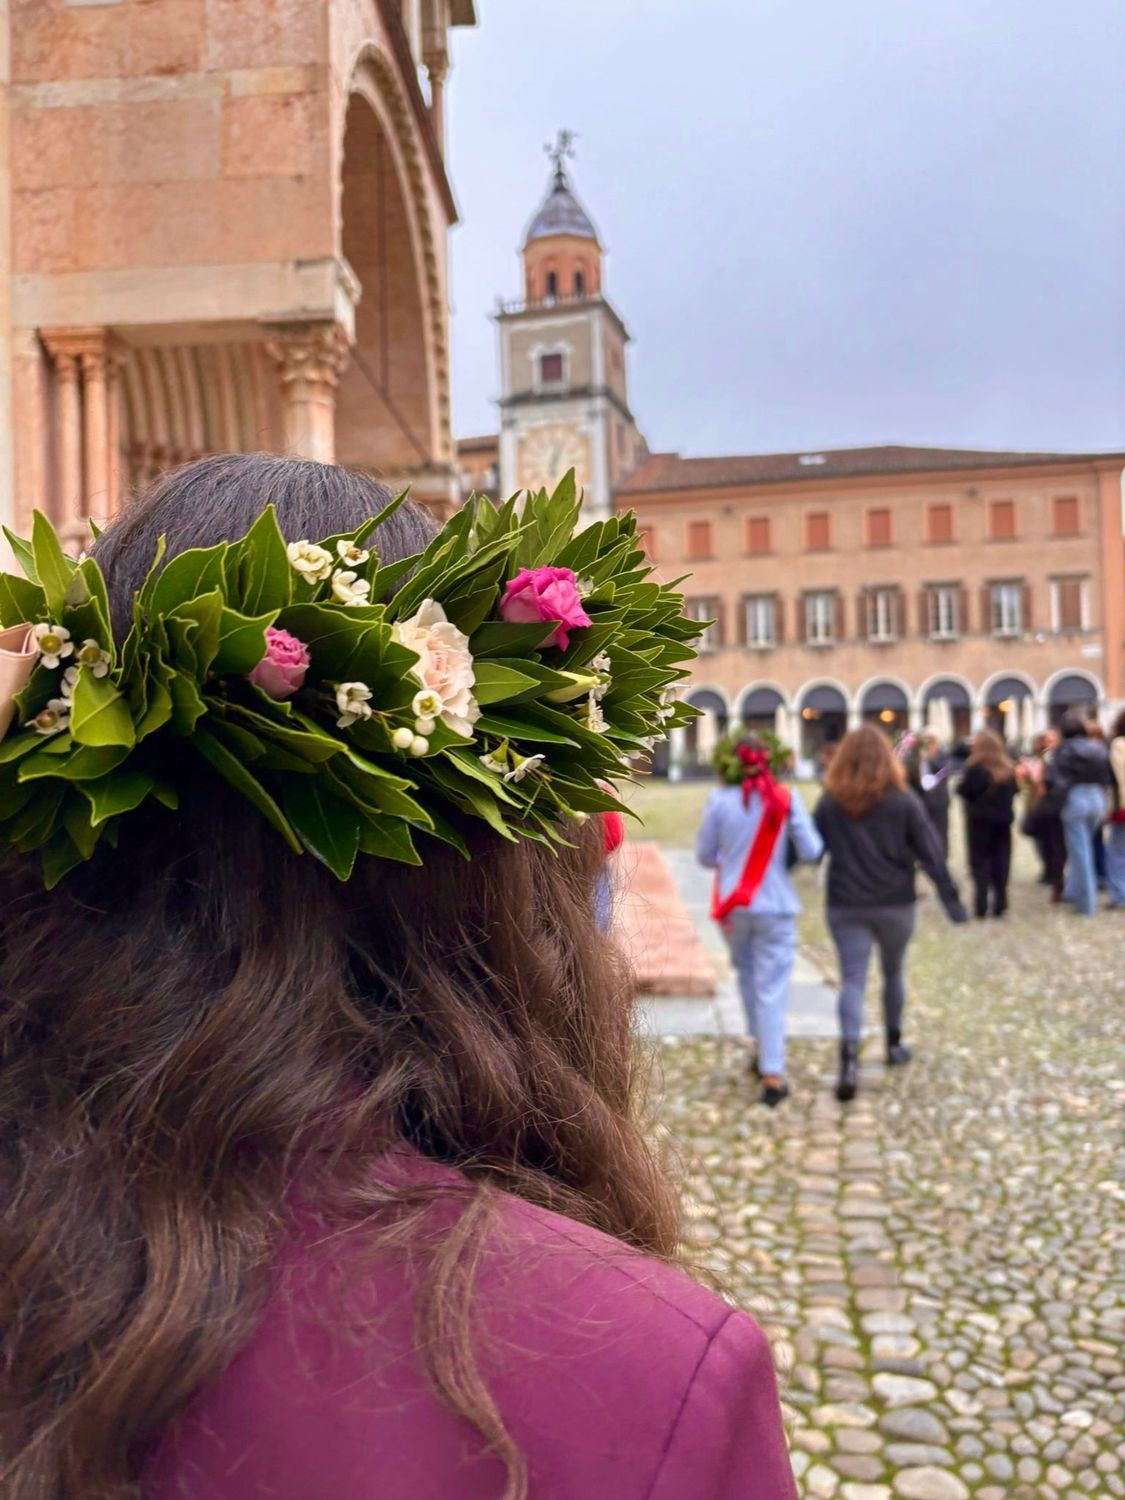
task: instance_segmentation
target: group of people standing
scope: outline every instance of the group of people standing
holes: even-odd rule
[[[985,729],[959,750],[946,750],[929,731],[898,755],[883,731],[867,725],[847,733],[826,765],[821,796],[811,817],[798,793],[776,778],[766,743],[747,733],[721,761],[725,784],[711,792],[695,847],[699,863],[716,871],[712,915],[720,923],[734,965],[755,1051],[750,1065],[761,1081],[761,1101],[772,1108],[790,1093],[785,1075],[786,1006],[796,950],[796,919],[802,907],[789,874],[796,863],[827,858],[826,919],[839,959],[840,1062],[836,1096],[844,1102],[856,1097],[866,980],[873,951],[878,950],[882,972],[886,1064],[901,1067],[912,1055],[903,1038],[906,954],[916,923],[916,872],[928,876],[950,922],[970,920],[948,866],[950,806],[954,793],[963,805],[975,916],[1001,918],[1007,910],[1014,822],[1021,793],[1027,801],[1022,827],[1040,846],[1046,881],[1083,916],[1096,913],[1098,897],[1097,853],[1105,833],[1104,864],[1110,906],[1125,909],[1125,713],[1119,716],[1109,742],[1079,714],[1070,712],[1030,758],[1016,762],[997,735]]]

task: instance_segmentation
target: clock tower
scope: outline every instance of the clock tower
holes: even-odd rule
[[[547,150],[554,166],[547,194],[532,219],[522,245],[524,296],[518,303],[501,303],[496,319],[499,330],[501,374],[500,494],[552,486],[572,467],[586,495],[585,514],[587,521],[610,515],[614,490],[648,452],[628,405],[626,356],[629,333],[603,291],[603,251],[594,225],[572,190],[565,164],[573,154],[571,133],[561,130],[556,147]]]

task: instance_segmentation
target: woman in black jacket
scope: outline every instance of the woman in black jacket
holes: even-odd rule
[[[831,761],[814,818],[828,851],[827,920],[838,954],[841,973],[839,1012],[841,1036],[840,1075],[836,1093],[843,1102],[855,1097],[867,975],[872,949],[878,945],[883,973],[883,1002],[888,1067],[908,1063],[911,1052],[902,1042],[905,958],[916,920],[915,870],[919,865],[935,884],[948,916],[957,923],[968,920],[956,886],[948,871],[932,827],[917,796],[905,788],[904,772],[884,734],[869,724],[848,733]]]
[[[988,917],[990,906],[993,917],[1002,917],[1007,909],[1011,854],[1011,829],[1018,786],[1015,769],[999,737],[986,729],[977,734],[957,792],[965,803],[968,856],[974,891],[974,908],[977,919]]]

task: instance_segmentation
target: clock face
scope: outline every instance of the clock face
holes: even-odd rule
[[[576,479],[579,490],[589,485],[589,445],[587,436],[580,428],[561,424],[536,427],[523,435],[519,444],[518,483],[520,488],[537,490],[541,488],[552,490],[571,467],[576,471]]]

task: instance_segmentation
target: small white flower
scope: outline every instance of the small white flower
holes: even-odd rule
[[[95,678],[104,678],[110,670],[111,660],[109,653],[94,639],[86,639],[78,650],[76,656],[76,661],[80,664],[87,667]]]
[[[588,821],[589,815],[583,811],[576,811],[574,814],[574,820],[578,827],[583,827]]]
[[[392,736],[392,743],[395,749],[402,751],[409,751],[416,734],[408,727],[403,726],[395,730]]]
[[[336,542],[336,549],[339,559],[352,568],[357,568],[369,560],[370,552],[358,546],[353,541],[341,540]]]
[[[61,681],[61,693],[63,698],[68,700],[72,698],[79,674],[79,668],[73,665],[64,671]]]
[[[33,628],[37,644],[42,655],[42,665],[52,670],[58,668],[62,659],[73,654],[74,648],[69,630],[60,625],[50,624],[38,624]]]
[[[414,696],[411,707],[413,714],[418,717],[429,719],[435,719],[440,716],[442,709],[442,701],[439,695],[431,689],[423,689]]]
[[[498,750],[478,757],[479,762],[486,770],[505,778],[508,768],[506,754],[506,750]]]
[[[576,580],[575,588],[580,599],[587,599],[594,591],[596,586],[593,580],[580,578]]]
[[[590,663],[591,669],[596,672],[607,675],[611,673],[612,669],[612,662],[608,652],[602,651],[595,656]]]
[[[306,540],[290,543],[287,547],[287,554],[291,565],[308,583],[319,583],[328,578],[334,565],[331,554],[324,548]]]
[[[68,727],[71,708],[71,702],[65,698],[57,698],[49,701],[46,707],[24,725],[45,736],[60,732]]]
[[[588,729],[596,733],[604,733],[607,728],[607,722],[599,701],[592,691],[588,698],[585,710],[580,716]]]
[[[339,684],[336,693],[336,702],[341,714],[337,720],[337,728],[347,728],[359,720],[371,718],[372,714],[370,703],[373,691],[363,682],[348,682]]]
[[[546,757],[542,753],[526,757],[515,757],[511,769],[506,772],[503,779],[507,783],[519,783],[530,773],[537,770],[545,761]]]
[[[433,734],[437,723],[437,719],[420,717],[415,720],[415,732],[420,735],[428,736]]]
[[[419,757],[426,755],[430,749],[429,740],[425,737],[417,734],[413,739],[409,750],[410,756]]]
[[[331,592],[334,598],[339,602],[347,606],[361,606],[369,603],[370,583],[365,579],[360,579],[356,572],[349,570],[337,570],[332,576]]]

